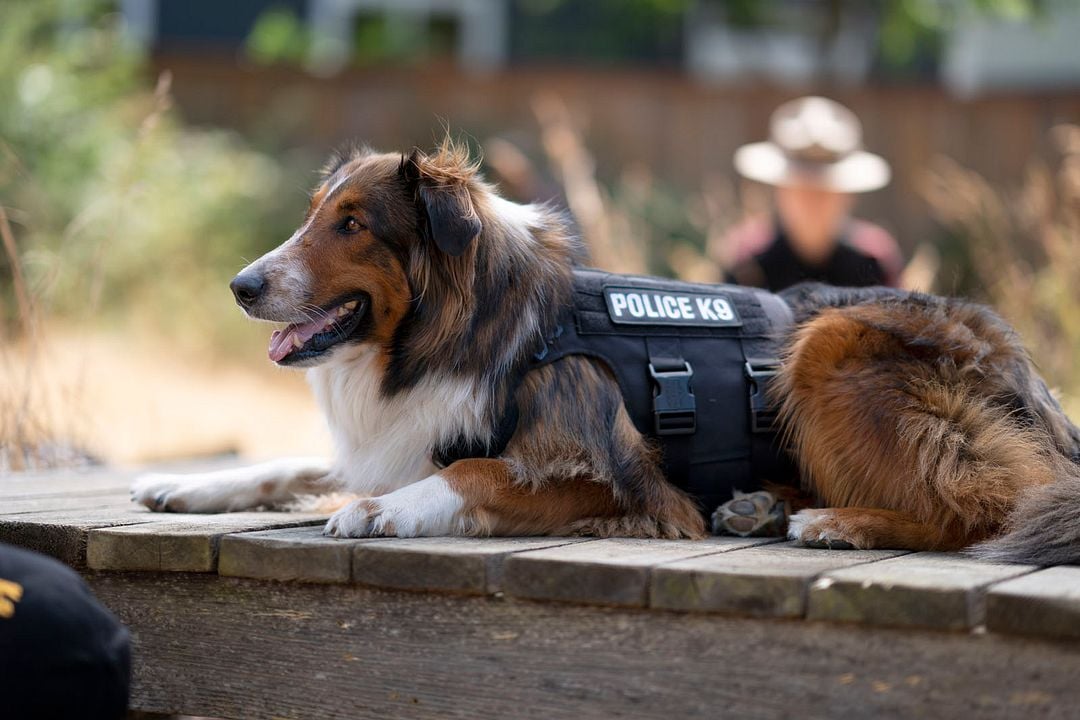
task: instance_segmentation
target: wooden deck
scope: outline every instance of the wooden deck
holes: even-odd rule
[[[133,629],[136,651],[133,708],[235,718],[474,717],[907,717],[1076,717],[1080,688],[1080,569],[985,564],[947,553],[805,550],[780,541],[713,538],[702,542],[564,538],[465,539],[461,538],[334,540],[321,537],[322,516],[278,513],[239,513],[205,516],[151,513],[131,505],[127,492],[131,472],[98,472],[0,478],[0,541],[40,550],[80,569],[98,596]]]

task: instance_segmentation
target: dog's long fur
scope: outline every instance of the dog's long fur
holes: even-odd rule
[[[575,533],[697,539],[706,533],[700,508],[662,476],[657,450],[633,426],[611,372],[591,358],[570,357],[519,376],[569,295],[572,263],[579,250],[562,216],[547,207],[509,203],[483,182],[464,149],[448,142],[431,154],[390,155],[355,149],[331,160],[313,197],[304,223],[289,241],[245,270],[265,279],[265,291],[245,309],[255,318],[294,324],[331,311],[340,299],[362,293],[366,310],[355,332],[322,354],[304,359],[311,384],[334,436],[334,462],[293,461],[228,471],[209,477],[146,476],[135,483],[134,498],[157,510],[212,512],[285,503],[303,494],[342,491],[362,496],[331,516],[326,532],[336,536]],[[1080,560],[1080,433],[1065,417],[1010,328],[990,310],[972,303],[880,289],[848,290],[803,285],[786,294],[797,320],[784,345],[785,363],[777,388],[785,428],[801,471],[801,511],[790,518],[789,536],[805,542],[846,542],[859,548],[955,549],[973,546],[984,558],[1060,564]],[[441,471],[431,463],[432,451],[462,438],[490,442],[512,392],[520,413],[516,431],[500,457],[459,460]]]

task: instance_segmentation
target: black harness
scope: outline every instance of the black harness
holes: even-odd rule
[[[698,499],[706,512],[731,498],[733,489],[748,491],[760,488],[764,479],[782,483],[796,477],[789,459],[779,446],[775,409],[767,400],[767,385],[778,370],[777,338],[791,325],[791,310],[781,298],[761,290],[728,285],[695,284],[650,277],[618,275],[583,268],[574,272],[573,303],[562,311],[553,332],[522,373],[572,355],[585,355],[602,361],[617,378],[629,416],[639,431],[660,443],[666,478]],[[433,458],[440,467],[461,458],[498,456],[509,442],[517,422],[516,405],[505,412],[492,443],[487,447],[464,441],[436,451]]]

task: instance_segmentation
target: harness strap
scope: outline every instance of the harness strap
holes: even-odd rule
[[[697,409],[691,383],[693,369],[684,357],[680,339],[676,337],[650,337],[645,339],[649,362],[648,369],[654,385],[653,404],[654,429],[657,436],[663,439],[663,460],[669,477],[680,483],[688,476],[692,437],[697,427],[696,417]]]
[[[745,360],[744,371],[748,382],[751,435],[750,440],[751,463],[759,477],[777,479],[795,476],[795,470],[790,458],[780,445],[778,408],[770,395],[771,383],[783,365],[775,350],[778,344],[776,335],[787,333],[794,319],[791,307],[778,296],[766,293],[760,293],[756,296],[769,320],[774,336],[769,338],[743,338],[741,343]]]
[[[519,417],[518,405],[511,396],[507,402],[491,440],[486,443],[478,439],[461,436],[449,445],[435,447],[432,451],[431,460],[437,468],[442,469],[459,460],[473,458],[494,458],[502,454],[516,429]]]
[[[548,360],[564,331],[564,327],[561,322],[555,326],[551,334],[543,339],[541,348],[534,354],[522,360],[506,379],[505,404],[501,413],[496,416],[497,424],[489,441],[485,442],[475,438],[459,437],[449,444],[433,448],[431,454],[432,463],[440,470],[459,460],[473,458],[494,458],[500,456],[504,451],[516,430],[519,418],[519,409],[515,396],[518,388],[526,375],[530,370],[543,364]]]
[[[757,298],[770,321],[772,327],[785,331],[789,328],[793,321],[793,313],[791,307],[778,295],[763,292],[757,294]]]

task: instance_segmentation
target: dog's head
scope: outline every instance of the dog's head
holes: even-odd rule
[[[229,284],[238,303],[251,318],[287,324],[271,336],[269,357],[281,366],[310,367],[329,359],[336,348],[363,343],[390,343],[403,320],[421,296],[428,303],[457,304],[459,313],[469,293],[477,240],[483,228],[473,200],[480,181],[465,149],[448,143],[431,155],[417,151],[405,156],[356,150],[334,157],[325,168],[300,228],[282,245],[249,265]]]

